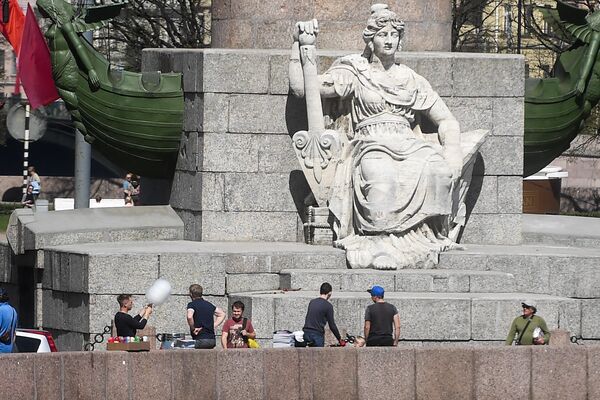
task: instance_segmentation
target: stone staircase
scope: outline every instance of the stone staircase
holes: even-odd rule
[[[251,318],[263,345],[268,346],[274,329],[298,330],[302,328],[308,302],[315,297],[322,282],[330,282],[335,290],[331,299],[340,329],[352,334],[362,333],[364,311],[371,301],[366,289],[375,284],[386,288],[386,300],[399,308],[402,322],[401,339],[416,343],[448,342],[482,344],[503,342],[511,321],[520,311],[520,302],[524,300],[534,302],[551,329],[561,327],[578,336],[594,339],[600,319],[597,304],[600,297],[600,250],[571,248],[533,244],[525,246],[468,246],[466,250],[444,253],[435,269],[384,271],[347,269],[343,251],[325,246],[312,246],[299,243],[196,242],[177,240],[107,242],[54,246],[43,249],[44,271],[43,291],[44,327],[61,331],[73,330],[84,337],[101,331],[116,309],[115,296],[123,292],[134,293],[137,304],[142,304],[145,291],[158,276],[168,279],[173,287],[173,293],[168,302],[156,308],[152,323],[159,332],[187,332],[184,316],[189,283],[203,284],[207,300],[225,309],[238,299],[246,303],[246,315]]]
[[[435,269],[411,269],[395,271],[353,270],[346,267],[344,251],[327,246],[313,246],[300,243],[222,242],[196,242],[180,240],[183,227],[177,224],[169,210],[157,208],[155,212],[163,217],[163,225],[143,232],[149,218],[136,220],[138,232],[124,225],[121,231],[106,232],[102,227],[90,226],[88,230],[60,234],[61,226],[49,218],[30,222],[23,218],[16,225],[16,242],[23,251],[35,251],[37,268],[41,270],[40,305],[42,326],[53,331],[63,349],[77,350],[108,324],[116,311],[116,295],[132,292],[138,305],[143,304],[146,290],[158,276],[168,279],[174,288],[169,301],[156,308],[151,320],[158,332],[186,332],[185,311],[190,283],[201,283],[208,300],[227,310],[237,298],[246,303],[246,315],[252,319],[260,341],[268,347],[274,329],[298,330],[302,328],[308,302],[318,295],[319,285],[327,280],[334,289],[332,300],[339,329],[352,334],[362,333],[364,311],[371,301],[366,289],[377,283],[386,289],[386,300],[398,307],[402,322],[401,339],[416,343],[449,342],[482,344],[503,342],[511,321],[520,311],[520,302],[524,300],[534,302],[551,329],[562,328],[586,339],[597,339],[600,335],[600,253],[595,247],[576,247],[600,242],[600,234],[585,224],[597,222],[589,219],[568,220],[582,235],[570,231],[548,230],[541,234],[532,229],[526,233],[527,244],[518,246],[468,245],[465,250],[443,253]]]
[[[600,320],[600,252],[594,244],[600,244],[600,229],[595,220],[567,217],[567,225],[574,229],[547,228],[549,224],[555,224],[556,217],[538,216],[526,216],[533,225],[541,219],[543,224],[525,231],[526,244],[517,246],[468,245],[465,250],[448,252],[441,255],[439,264],[434,269],[389,271],[351,270],[342,266],[320,265],[317,269],[301,268],[279,270],[279,292],[272,285],[268,292],[253,291],[229,294],[230,298],[243,300],[261,338],[268,342],[271,330],[284,329],[301,330],[308,301],[317,296],[321,282],[330,282],[334,289],[332,298],[338,326],[350,333],[359,335],[362,331],[364,310],[370,303],[370,296],[365,290],[376,283],[386,288],[386,300],[399,308],[402,322],[401,336],[403,340],[424,343],[449,342],[467,342],[476,344],[499,343],[505,339],[510,323],[520,312],[520,302],[525,300],[537,304],[539,315],[543,316],[551,329],[560,328],[588,340],[598,340]]]

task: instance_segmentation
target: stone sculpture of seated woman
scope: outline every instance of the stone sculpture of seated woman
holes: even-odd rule
[[[366,46],[364,53],[339,58],[324,74],[314,77],[321,98],[339,98],[350,102],[352,129],[346,134],[332,177],[328,205],[333,218],[333,227],[336,237],[335,245],[346,250],[348,263],[354,268],[396,269],[436,264],[440,252],[457,247],[452,221],[457,215],[464,161],[459,124],[443,101],[424,78],[406,66],[396,62],[396,55],[404,35],[404,23],[385,4],[372,5],[372,11],[363,35]],[[314,43],[318,29],[317,20],[298,23],[290,65],[290,86],[293,93],[306,95],[310,121],[309,87],[312,83],[305,70],[311,56],[306,47]],[[439,141],[431,141],[420,131],[418,122],[426,118],[437,126]],[[304,52],[301,66],[299,52]]]

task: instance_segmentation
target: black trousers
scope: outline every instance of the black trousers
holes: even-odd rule
[[[394,340],[392,336],[369,336],[366,342],[366,346],[371,347],[393,346],[393,344]]]

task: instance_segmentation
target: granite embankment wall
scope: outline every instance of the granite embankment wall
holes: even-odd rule
[[[142,353],[110,352],[89,352],[30,355],[13,354],[0,357],[0,368],[3,372],[5,384],[0,385],[0,399],[86,400],[189,399],[319,399],[428,399],[458,399],[462,400],[479,399],[549,399],[571,400],[600,398],[600,346],[572,346],[563,348],[541,347],[443,348],[281,349],[213,351],[189,350]]]

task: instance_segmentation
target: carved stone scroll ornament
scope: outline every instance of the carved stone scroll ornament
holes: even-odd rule
[[[334,245],[345,250],[348,263],[352,268],[396,269],[401,268],[429,267],[437,263],[440,252],[458,248],[457,240],[466,218],[464,200],[470,184],[476,153],[488,134],[486,130],[461,133],[458,123],[443,101],[425,79],[406,66],[395,61],[404,33],[404,23],[383,4],[372,5],[372,12],[363,35],[366,45],[364,54],[341,57],[322,75],[317,75],[315,49],[318,26],[316,20],[298,23],[290,65],[290,87],[293,94],[306,97],[309,131],[294,134],[294,146],[304,172],[320,207],[328,206],[335,237]],[[341,100],[349,111],[339,113],[334,124],[339,133],[325,131],[321,97]],[[428,118],[439,131],[432,133],[421,132],[420,120]]]
[[[336,164],[339,159],[340,147],[337,131],[325,129],[322,107],[319,78],[317,73],[316,38],[318,31],[318,26],[315,20],[311,30],[305,30],[296,36],[295,47],[291,62],[296,63],[301,62],[304,85],[303,89],[307,107],[308,131],[299,131],[294,134],[293,139],[294,148],[306,178],[318,204],[326,207],[335,173]]]

